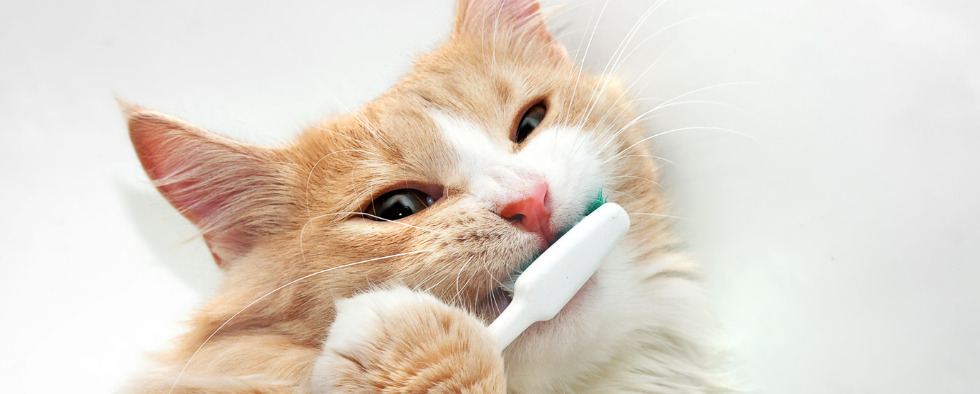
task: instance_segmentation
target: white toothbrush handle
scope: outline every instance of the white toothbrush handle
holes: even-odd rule
[[[512,302],[489,327],[492,336],[496,339],[501,351],[534,322],[552,319],[592,276],[604,260],[624,237],[630,226],[628,215],[618,204],[606,203],[584,218],[531,264],[517,279]]]
[[[488,327],[492,337],[496,340],[501,351],[505,348],[525,330],[532,324],[538,321],[528,313],[527,302],[522,299],[518,300],[516,298]]]

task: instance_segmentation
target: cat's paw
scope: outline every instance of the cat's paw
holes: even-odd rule
[[[505,393],[504,369],[499,349],[483,323],[467,312],[447,305],[431,295],[400,288],[373,291],[337,302],[337,317],[330,329],[321,354],[315,365],[311,380],[313,393],[419,393]]]

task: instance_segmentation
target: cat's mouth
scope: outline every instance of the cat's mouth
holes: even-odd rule
[[[513,300],[515,282],[522,272],[549,247],[570,230],[572,226],[568,226],[561,231],[551,234],[543,240],[543,246],[529,262],[525,263],[522,267],[511,272],[503,281],[497,280],[500,285],[492,289],[478,305],[477,314],[486,318],[488,322],[492,322],[510,305]],[[588,282],[590,283],[594,281],[594,276]]]

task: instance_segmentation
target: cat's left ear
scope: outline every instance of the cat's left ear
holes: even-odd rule
[[[567,51],[548,31],[547,23],[538,0],[457,0],[456,14],[454,25],[454,37],[465,37],[481,41],[494,40],[507,40],[525,50],[531,50],[535,53],[547,53],[552,58],[564,61],[570,60]]]
[[[274,149],[242,143],[209,132],[174,117],[120,101],[137,155],[154,185],[171,204],[198,227],[219,266],[243,257],[264,237],[280,231],[289,216],[293,189],[290,182],[292,172],[283,163],[285,162]]]

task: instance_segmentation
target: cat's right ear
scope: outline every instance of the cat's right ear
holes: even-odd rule
[[[256,244],[258,239],[282,227],[290,201],[289,172],[274,149],[241,143],[209,132],[174,117],[120,101],[120,105],[127,120],[131,139],[142,166],[155,186],[172,205],[198,227],[219,266],[242,257]]]
[[[535,53],[544,52],[550,54],[549,58],[568,61],[569,57],[565,48],[548,33],[547,23],[538,0],[457,0],[454,28],[454,37],[467,37],[482,41],[497,39],[510,40],[516,45]]]

